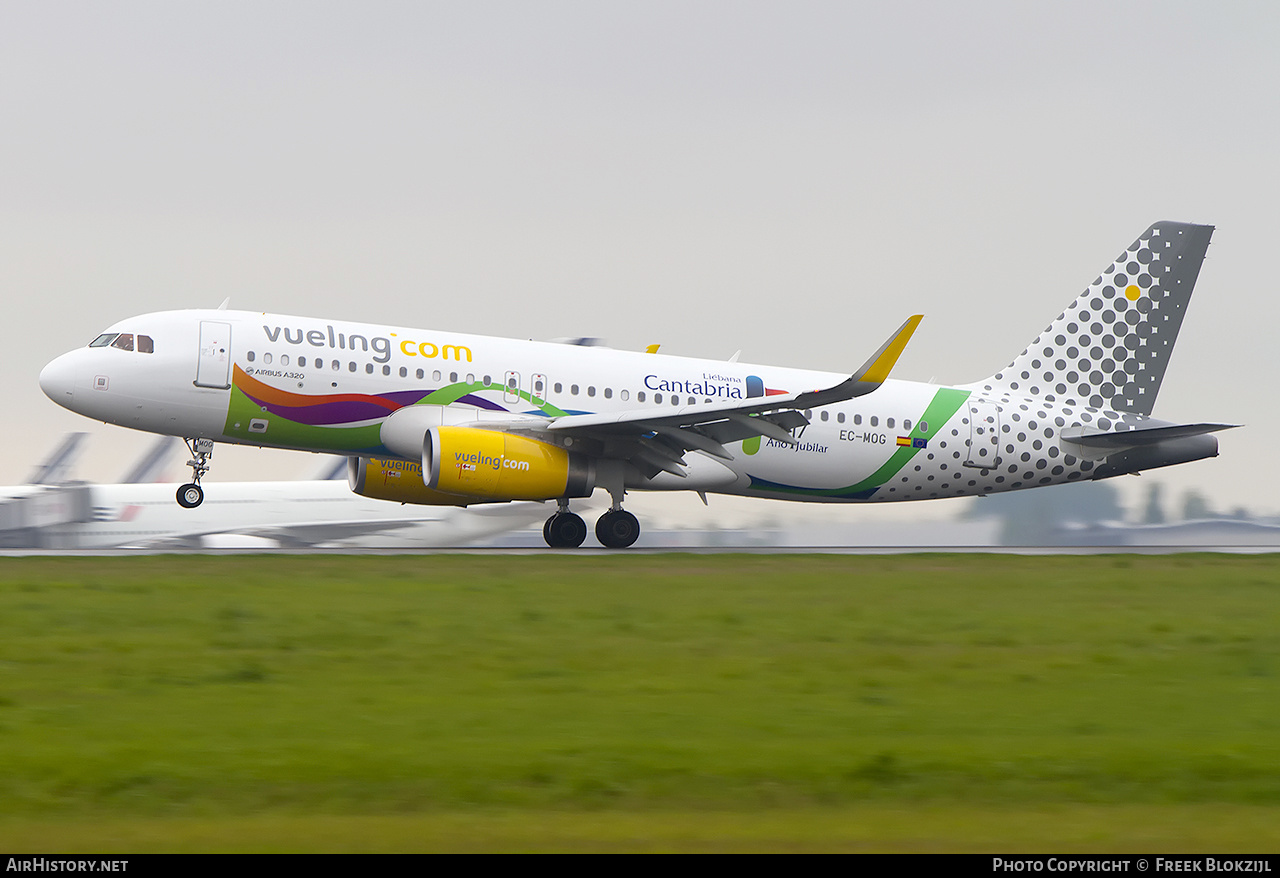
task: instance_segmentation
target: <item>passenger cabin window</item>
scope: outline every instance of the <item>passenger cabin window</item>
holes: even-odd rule
[[[248,362],[254,362],[256,357],[256,353],[254,351],[250,351],[246,353],[246,358]]]
[[[304,356],[299,356],[297,361],[297,365],[301,368],[306,367],[307,363],[307,358]]]
[[[620,399],[623,401],[627,401],[629,398],[629,391],[625,389],[620,391]]]
[[[272,363],[272,354],[268,352],[263,354],[263,360],[264,364],[268,364],[268,365]]]

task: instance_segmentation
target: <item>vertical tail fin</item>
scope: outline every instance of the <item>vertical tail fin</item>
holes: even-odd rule
[[[1042,396],[1049,400],[1142,415],[1150,415],[1214,228],[1210,226],[1162,221],[1151,226],[1131,245],[1009,365],[985,381],[986,390],[1007,389],[1019,395]]]

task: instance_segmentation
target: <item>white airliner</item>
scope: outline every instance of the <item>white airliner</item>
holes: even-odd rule
[[[249,548],[268,547],[417,548],[457,546],[527,525],[546,515],[543,503],[527,502],[488,505],[471,509],[411,506],[360,497],[350,493],[345,480],[346,459],[331,457],[322,477],[306,481],[219,482],[214,498],[195,509],[179,510],[173,504],[173,487],[151,482],[178,440],[164,436],[115,485],[69,481],[69,470],[86,434],[72,433],[38,466],[25,486],[0,487],[0,548],[86,549],[90,550],[128,547]],[[340,481],[329,476],[335,471],[344,474]]]
[[[50,548],[98,549],[122,547],[236,547],[275,546],[286,547],[411,548],[454,546],[526,526],[546,514],[541,503],[515,503],[472,510],[412,507],[353,496],[344,481],[220,482],[208,502],[185,512],[174,507],[172,486],[156,484],[108,484],[73,486],[62,490],[71,496],[83,493],[87,514],[72,522],[51,524],[39,534],[38,544]]]
[[[88,417],[132,428],[184,437],[192,451],[193,482],[178,489],[178,503],[197,507],[215,441],[346,454],[351,489],[362,496],[411,503],[459,506],[516,500],[557,500],[559,510],[545,521],[543,535],[552,547],[579,547],[588,529],[569,503],[602,487],[613,501],[596,525],[597,538],[608,548],[630,547],[639,535],[639,522],[621,507],[627,490],[686,490],[816,502],[881,502],[975,495],[1112,476],[1216,456],[1218,424],[1175,424],[1149,417],[1213,231],[1212,227],[1160,221],[1145,231],[1006,368],[974,384],[944,386],[888,379],[889,372],[921,318],[914,315],[852,376],[794,369],[312,318],[222,310],[189,310],[146,314],[117,323],[86,346],[55,359],[40,373],[41,388],[56,402]]]

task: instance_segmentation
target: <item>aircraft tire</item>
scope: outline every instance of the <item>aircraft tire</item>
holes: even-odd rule
[[[203,502],[204,496],[202,488],[194,483],[190,483],[181,486],[177,491],[176,498],[179,505],[187,509],[198,507]]]
[[[587,535],[587,526],[581,517],[571,512],[557,512],[549,518],[544,526],[544,536],[550,548],[576,548],[582,545]]]
[[[604,513],[599,519],[596,526],[596,535],[601,544],[608,548],[615,549],[630,547],[636,542],[640,533],[640,525],[635,516],[624,510],[618,509]]]

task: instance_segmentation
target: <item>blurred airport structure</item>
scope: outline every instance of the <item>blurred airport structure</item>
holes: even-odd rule
[[[347,487],[345,458],[328,459],[314,480],[215,483],[206,503],[196,509],[180,509],[174,499],[175,484],[162,483],[164,469],[181,443],[163,436],[113,485],[71,480],[71,469],[86,435],[73,432],[19,486],[0,489],[0,549],[83,549],[322,548],[404,549],[467,546],[545,548],[538,524],[547,514],[544,503],[481,504],[466,509],[405,505],[359,497]],[[1244,508],[1216,513],[1207,498],[1193,492],[1167,504],[1161,483],[1152,481],[1139,510],[1126,511],[1116,487],[1105,480],[949,502],[950,517],[904,521],[900,516],[874,521],[875,506],[854,524],[840,516],[770,517],[734,527],[658,526],[645,530],[638,548],[767,547],[972,548],[1010,546],[1069,547],[1280,546],[1280,520],[1252,518]]]
[[[70,434],[31,475],[26,485],[0,489],[0,549],[83,549],[150,548],[166,549],[239,548],[255,549],[329,547],[404,549],[459,546],[515,528],[527,528],[547,515],[541,503],[509,503],[468,509],[404,505],[360,497],[351,492],[346,481],[346,458],[328,459],[319,479],[290,481],[213,483],[208,501],[196,509],[182,509],[175,500],[176,485],[158,481],[179,440],[162,436],[117,484],[95,484],[70,480],[70,468],[83,443],[84,434]]]

